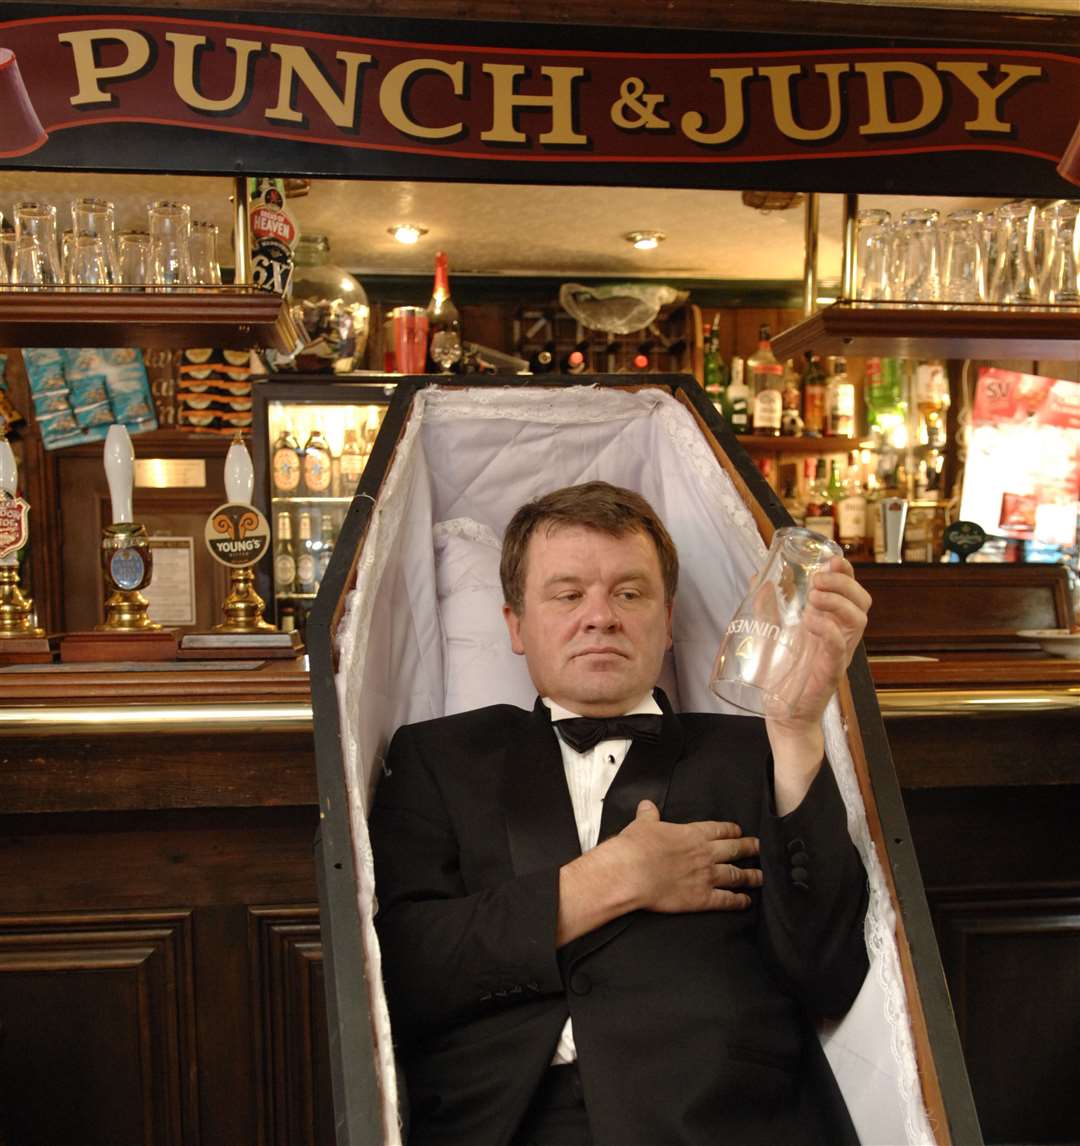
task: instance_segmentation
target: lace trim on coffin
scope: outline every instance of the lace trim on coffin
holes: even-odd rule
[[[445,391],[432,387],[418,394],[375,511],[337,637],[341,653],[337,683],[341,713],[358,713],[367,651],[367,636],[375,600],[392,548],[389,542],[399,529],[419,465],[416,441],[423,419],[501,419],[552,423],[597,422],[653,415],[737,533],[739,539],[759,564],[767,551],[748,509],[706,442],[688,410],[659,389],[628,392],[579,387],[557,390],[496,389]],[[895,920],[884,874],[872,843],[837,700],[833,700],[823,722],[827,749],[848,814],[849,828],[868,872],[870,897],[865,933],[873,979],[879,991],[890,1037],[908,1144],[930,1143],[935,1140],[923,1106],[895,936]],[[362,921],[369,969],[378,1058],[381,1070],[388,1145],[395,1146],[401,1140],[396,1124],[396,1091],[388,1015],[382,987],[381,966],[373,925],[373,873],[365,819],[365,805],[371,777],[382,759],[364,759],[354,723],[343,718],[342,740],[349,791]],[[434,527],[487,542],[495,536],[488,527],[459,518]],[[823,1043],[842,1038],[843,1024],[836,1031],[823,1034]],[[468,532],[474,526],[492,535],[481,537]]]

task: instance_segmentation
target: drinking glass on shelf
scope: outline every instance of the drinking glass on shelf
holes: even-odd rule
[[[917,208],[903,212],[897,229],[894,262],[893,297],[916,303],[937,301],[940,296],[940,264],[938,210],[930,208]]]
[[[996,209],[993,220],[995,239],[995,260],[991,275],[989,291],[990,301],[1002,305],[1033,303],[1038,298],[1034,262],[1034,245],[1036,209],[1035,203],[1024,201],[1003,204]]]
[[[395,364],[398,372],[404,374],[416,374],[423,373],[426,359],[428,327],[428,319],[424,308],[415,306],[400,306],[392,309],[391,314],[395,353]]]
[[[1045,271],[1040,282],[1040,296],[1043,301],[1057,305],[1080,305],[1080,218],[1080,204],[1076,201],[1062,200],[1052,204],[1042,212],[1047,225],[1044,234],[1046,241]]]
[[[814,575],[826,568],[833,557],[842,555],[839,545],[818,533],[799,527],[784,527],[775,531],[764,567],[753,578],[746,596],[727,627],[708,683],[715,694],[742,709],[761,715],[789,716],[795,709],[808,680],[817,640],[801,623]]]
[[[890,260],[892,245],[891,214],[885,209],[865,209],[859,211],[857,217],[856,260],[856,271],[857,277],[856,298],[868,300],[882,300],[890,297]]]
[[[152,284],[171,288],[182,288],[192,285],[190,250],[190,206],[183,203],[161,200],[151,204],[148,210],[150,242],[150,278]]]
[[[101,240],[104,259],[110,283],[118,280],[117,255],[115,241],[114,207],[110,201],[90,196],[75,198],[71,204],[71,211],[74,235],[94,236]]]
[[[207,221],[192,221],[189,247],[190,251],[193,283],[200,285],[216,286],[221,284],[221,271],[217,253],[218,225]]]
[[[103,240],[99,236],[93,235],[77,234],[71,242],[68,267],[68,282],[74,285],[91,286],[107,286],[111,281],[106,260]]]
[[[12,271],[12,282],[24,285],[56,286],[62,282],[62,273],[57,243],[56,208],[51,205],[33,201],[23,201],[15,205],[15,246]]]
[[[942,225],[941,297],[948,303],[986,302],[986,266],[983,239],[983,214],[973,209],[960,209],[950,213]]]
[[[125,231],[119,235],[118,264],[119,283],[128,287],[143,287],[150,281],[150,238],[148,233],[143,231]]]

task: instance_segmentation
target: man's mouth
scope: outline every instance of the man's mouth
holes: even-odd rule
[[[611,647],[586,648],[573,655],[576,657],[598,655],[609,655],[623,657],[628,655],[621,650]]]

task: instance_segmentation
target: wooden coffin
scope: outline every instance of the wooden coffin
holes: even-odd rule
[[[649,374],[586,385],[561,379],[514,386],[439,387],[423,377],[400,381],[345,524],[308,625],[321,817],[318,862],[338,1146],[391,1146],[400,1141],[397,1083],[373,917],[374,894],[365,815],[388,741],[399,724],[501,701],[532,706],[531,684],[505,644],[497,576],[497,543],[516,505],[549,489],[596,478],[639,489],[660,512],[680,550],[681,573],[668,686],[683,710],[721,710],[707,687],[708,670],[724,627],[759,563],[775,527],[790,523],[785,511],[695,381],[687,376]],[[872,888],[866,935],[872,966],[859,998],[841,1024],[819,1033],[862,1140],[867,1145],[978,1143],[981,1139],[936,944],[897,782],[865,656],[861,649],[825,719],[826,744]],[[441,572],[453,549],[469,572],[459,583],[484,602],[492,625],[462,632],[462,610]]]

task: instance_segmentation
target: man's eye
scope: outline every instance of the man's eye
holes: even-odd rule
[[[630,589],[628,589],[619,591],[618,596],[624,600],[635,600],[639,599],[641,595],[639,591]]]
[[[556,599],[560,601],[569,602],[573,602],[579,600],[581,595],[578,591],[568,590],[557,595]]]

